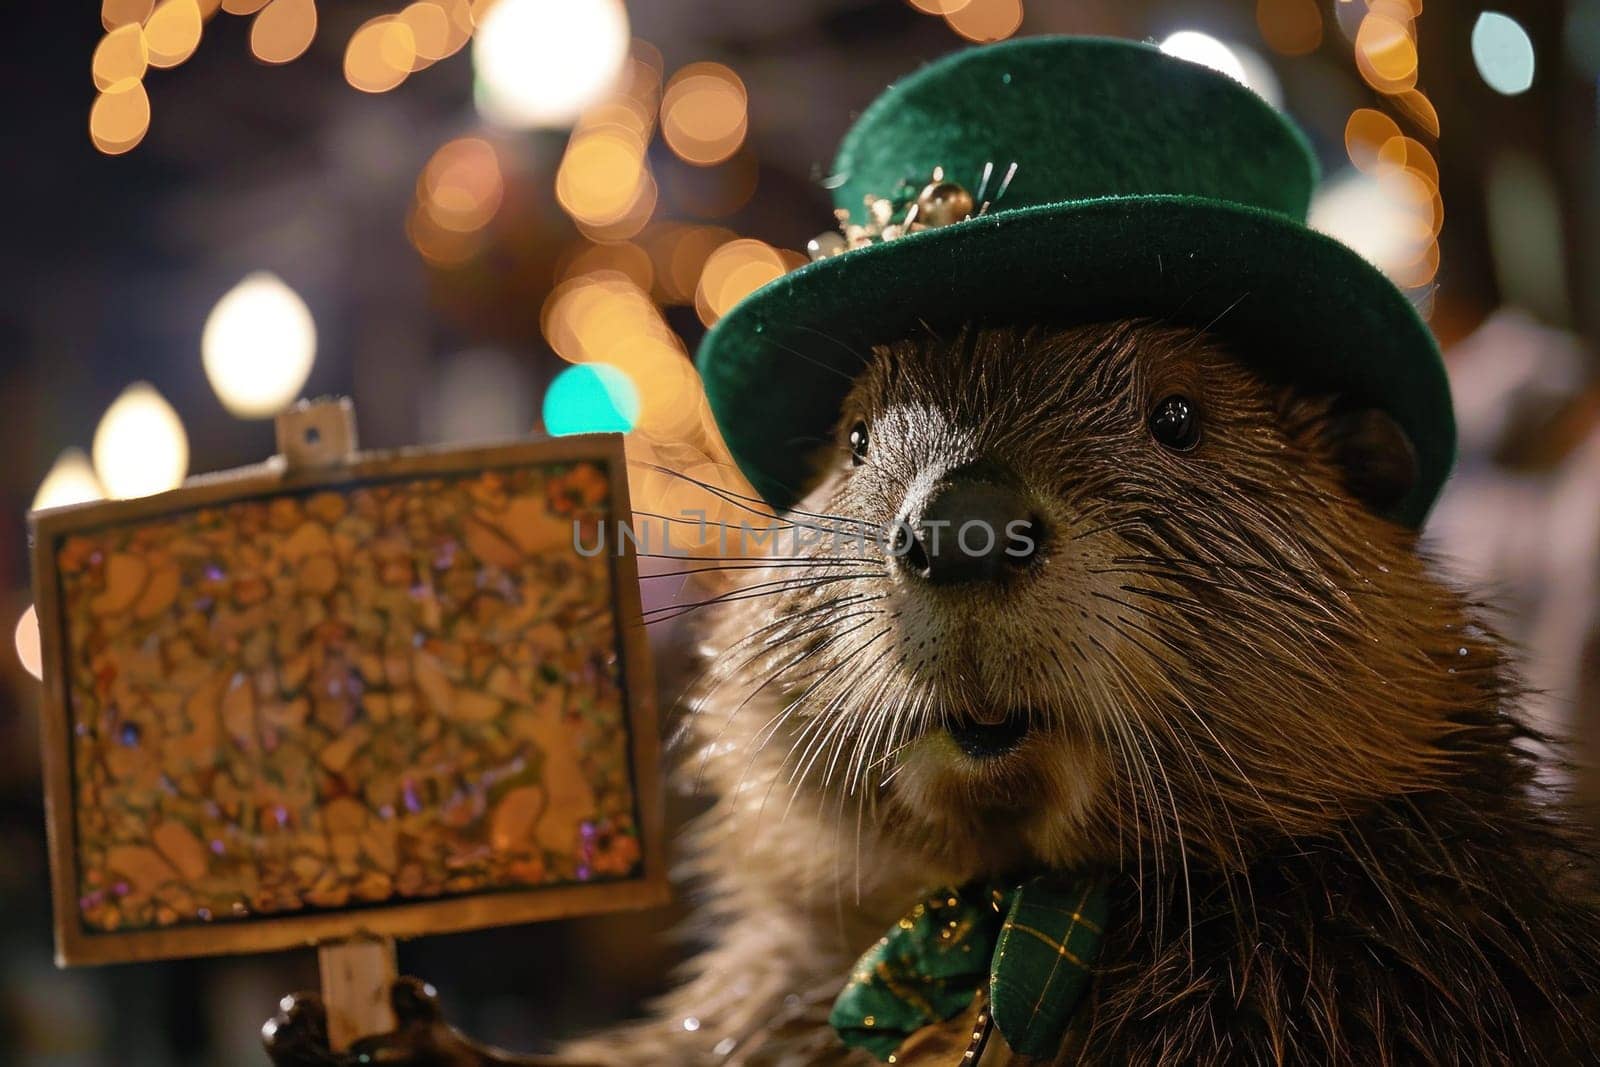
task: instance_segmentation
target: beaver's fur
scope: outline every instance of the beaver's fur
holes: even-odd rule
[[[706,947],[656,1020],[572,1050],[581,1057],[628,1063],[844,1063],[825,1016],[853,961],[926,886],[1038,869],[1097,869],[1112,877],[1115,917],[1089,1009],[1089,1064],[1515,1064],[1596,1062],[1600,1045],[1600,922],[1594,854],[1538,765],[1543,745],[1520,721],[1505,652],[1474,606],[1443,579],[1412,531],[1381,517],[1371,419],[1345,402],[1266,381],[1203,334],[1151,324],[1119,323],[1060,329],[972,329],[879,350],[852,391],[813,490],[790,517],[797,525],[884,527],[919,481],[982,457],[1015,468],[1052,529],[1042,566],[1010,588],[931,592],[906,587],[877,549],[844,562],[819,550],[756,575],[714,610],[709,679],[692,706],[685,773],[718,799],[685,843],[686,870],[703,886]],[[1036,726],[1022,750],[994,762],[961,756],[940,725],[983,705],[1029,709]],[[1145,427],[1150,404],[1173,391],[1190,395],[1202,412],[1202,442],[1190,453],[1163,450]],[[860,422],[871,428],[867,462],[853,467],[846,439]]]

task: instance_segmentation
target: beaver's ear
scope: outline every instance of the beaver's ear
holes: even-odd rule
[[[1378,514],[1387,515],[1411,492],[1419,477],[1419,465],[1413,445],[1398,423],[1388,413],[1372,408],[1352,408],[1334,413],[1331,437],[1334,447],[1334,458],[1344,472],[1346,484],[1353,495]]]

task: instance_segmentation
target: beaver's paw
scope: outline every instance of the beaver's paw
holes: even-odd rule
[[[396,1022],[394,1031],[364,1038],[352,1045],[350,1053],[355,1062],[390,1067],[488,1067],[501,1062],[445,1022],[435,988],[420,979],[404,975],[391,986],[390,999]]]
[[[394,1031],[362,1038],[343,1054],[329,1050],[326,1013],[320,998],[313,994],[293,994],[281,1000],[278,1014],[262,1026],[262,1041],[275,1067],[509,1067],[590,1067],[538,1057],[524,1057],[479,1045],[445,1022],[434,987],[415,977],[400,977],[390,989],[390,998],[397,1022]]]
[[[413,976],[402,976],[391,986],[390,997],[398,1028],[403,1029],[412,1024],[432,1025],[442,1020],[443,1013],[439,1004],[437,992],[429,983]]]
[[[294,993],[281,999],[277,1013],[263,1024],[261,1031],[262,1043],[274,1067],[337,1067],[346,1060],[332,1051],[328,1042],[326,1012],[319,996],[313,993]]]

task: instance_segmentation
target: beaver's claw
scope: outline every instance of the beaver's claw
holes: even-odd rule
[[[397,1024],[392,1032],[363,1038],[342,1054],[331,1051],[328,1042],[326,1013],[320,998],[310,993],[293,994],[282,999],[278,1013],[262,1027],[262,1040],[274,1067],[355,1067],[359,1065],[381,1065],[385,1067],[537,1067],[548,1064],[559,1067],[559,1062],[540,1057],[525,1057],[484,1046],[470,1040],[444,1020],[435,989],[422,980],[403,976],[391,986],[390,997]]]
[[[391,986],[390,997],[398,1028],[403,1029],[409,1024],[431,1024],[442,1020],[443,1013],[438,1001],[437,991],[428,983],[413,976],[402,976]]]
[[[278,1012],[262,1026],[261,1035],[263,1045],[274,1067],[339,1067],[346,1059],[331,1051],[328,1041],[326,1012],[319,996],[314,993],[303,992],[286,995],[279,1003]]]

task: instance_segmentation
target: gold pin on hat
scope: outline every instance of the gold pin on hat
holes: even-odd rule
[[[893,221],[898,206],[894,198],[866,195],[863,200],[869,220],[864,224],[851,223],[849,211],[835,211],[840,231],[827,231],[808,241],[807,250],[812,260],[824,259],[848,250],[895,239],[906,234],[944,226],[970,218],[976,205],[975,197],[960,183],[947,179],[943,167],[935,167],[930,180],[922,187],[899,222]]]

